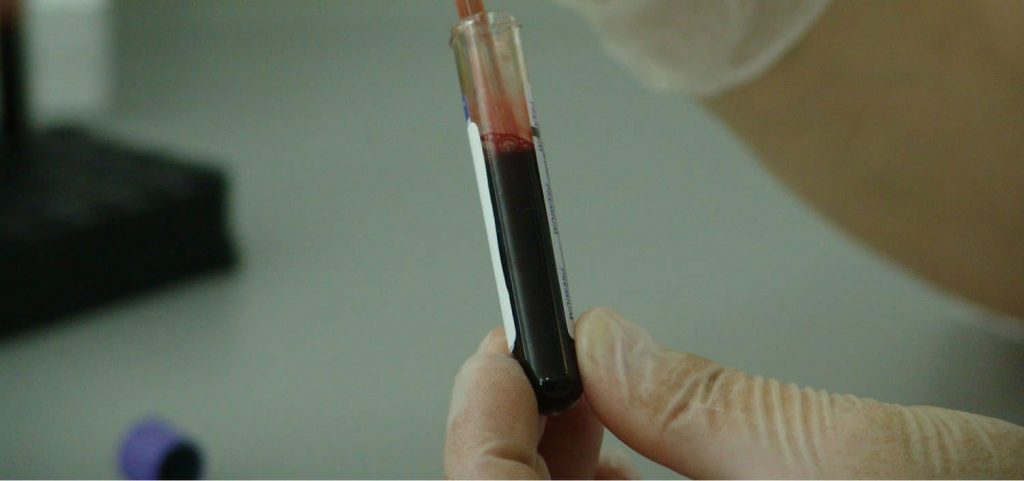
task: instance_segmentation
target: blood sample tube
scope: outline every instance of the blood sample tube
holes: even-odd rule
[[[454,51],[462,93],[469,138],[497,286],[502,317],[510,351],[522,366],[535,392],[540,413],[551,414],[570,408],[583,393],[573,341],[573,315],[547,167],[521,49],[518,22],[510,14],[484,11],[480,0],[455,0],[461,20],[452,30],[450,45]]]

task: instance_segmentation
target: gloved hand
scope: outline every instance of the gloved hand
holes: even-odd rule
[[[679,90],[700,95],[712,95],[753,79],[766,70],[793,45],[797,42],[829,4],[829,0],[557,0],[577,12],[593,26],[602,37],[609,52],[650,86],[659,90]]]
[[[456,376],[444,455],[445,476],[456,478],[529,478],[558,477],[583,478],[630,478],[636,475],[617,458],[599,458],[602,425],[639,453],[691,478],[759,477],[871,478],[1024,478],[1024,428],[984,416],[926,406],[904,407],[846,395],[837,395],[748,375],[693,355],[675,352],[657,344],[645,330],[605,308],[582,314],[576,326],[578,360],[584,383],[585,399],[569,413],[546,419],[539,415],[529,383],[516,362],[509,357],[500,328],[489,335]]]

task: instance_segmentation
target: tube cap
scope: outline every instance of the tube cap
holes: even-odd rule
[[[202,474],[202,460],[201,455],[195,444],[168,424],[158,419],[150,418],[136,423],[128,432],[122,441],[119,454],[119,467],[126,478],[132,480],[180,479],[200,479]]]

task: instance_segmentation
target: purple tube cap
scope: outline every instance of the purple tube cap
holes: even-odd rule
[[[130,480],[182,479],[201,479],[202,458],[194,443],[165,422],[154,418],[149,418],[136,423],[127,433],[121,443],[119,455],[119,466],[123,475]]]

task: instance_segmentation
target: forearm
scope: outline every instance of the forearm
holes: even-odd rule
[[[1022,37],[993,27],[985,2],[927,1],[839,0],[830,7],[803,41],[767,73],[753,82],[706,101],[757,153],[769,170],[844,230],[933,283],[987,305],[1024,318],[1024,77],[1020,63],[1011,53]],[[1002,2],[1008,15],[1024,13],[1024,2]]]

